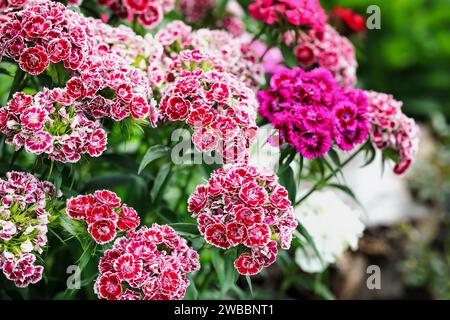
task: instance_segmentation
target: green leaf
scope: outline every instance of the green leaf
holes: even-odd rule
[[[0,67],[0,74],[9,75],[7,76],[12,76],[11,72],[6,69],[7,68]]]
[[[157,175],[155,179],[153,187],[151,191],[151,197],[154,204],[158,203],[161,196],[161,191],[163,187],[166,183],[168,179],[171,168],[171,163],[167,163],[162,166]]]
[[[340,168],[341,164],[340,158],[337,152],[333,149],[332,149],[328,152],[328,156],[329,155],[331,159],[338,168],[339,166]]]
[[[296,193],[296,188],[297,188],[294,177],[294,173],[291,167],[289,166],[284,168],[283,168],[279,174],[280,182],[287,190],[288,192],[288,196],[291,203],[295,203]]]
[[[19,68],[17,68],[14,78],[9,95],[8,100],[12,97],[15,92],[22,91],[23,87],[23,83],[26,76],[26,72]]]
[[[224,288],[225,284],[225,275],[224,264],[223,260],[220,256],[218,250],[213,250],[215,251],[211,251],[211,257],[212,263],[216,272],[217,277],[219,281],[221,288]]]
[[[81,189],[82,192],[92,191],[104,188],[107,189],[112,189],[117,187],[121,187],[126,184],[131,182],[135,182],[138,186],[145,185],[145,182],[143,178],[137,175],[133,174],[126,174],[122,175],[117,175],[101,176],[93,178],[86,182]]]
[[[351,189],[347,186],[335,183],[330,183],[325,186],[327,186],[338,189],[342,191],[351,197],[358,205],[364,212],[365,210],[365,209],[363,205],[358,198]]]
[[[323,259],[322,257],[316,246],[313,238],[302,224],[301,222],[298,222],[298,225],[296,231],[297,232],[303,237],[312,248],[315,253],[320,260],[323,265],[324,263]],[[297,234],[296,236],[299,238],[300,238]]]
[[[335,298],[333,294],[324,284],[317,280],[314,280],[308,277],[301,275],[297,275],[294,282],[298,283],[301,287],[303,287],[312,291],[317,295],[325,299],[330,300],[334,300]]]
[[[225,262],[224,260],[225,267],[225,285],[224,292],[228,292],[231,288],[236,282],[239,276],[239,274],[234,266],[234,261],[236,260],[237,256],[237,248],[232,248],[225,252]]]
[[[139,174],[153,161],[166,155],[170,153],[170,148],[166,146],[160,145],[156,145],[149,148],[144,156],[142,161],[141,162],[138,170],[138,174]]]
[[[198,298],[198,291],[195,284],[194,280],[193,280],[191,275],[189,275],[187,276],[190,282],[190,283],[186,291],[186,293],[184,297],[184,300],[197,300]]]
[[[252,285],[252,281],[249,275],[246,275],[245,277],[251,293],[252,297],[254,297],[254,295]]]
[[[367,166],[373,162],[376,156],[376,150],[373,145],[373,144],[369,142],[366,146],[365,155],[366,160],[365,163],[361,166],[362,168]]]
[[[357,198],[353,191],[347,186],[335,183],[328,183],[327,186],[338,189],[342,191],[351,197],[355,200],[357,200]]]
[[[292,48],[288,47],[286,44],[282,43],[280,47],[284,58],[284,63],[290,68],[296,67],[298,63],[297,64],[297,59],[294,53],[293,52]]]
[[[200,235],[197,225],[198,224],[188,223],[171,223],[173,224],[168,224],[179,233],[187,234],[192,236],[196,236]]]
[[[73,220],[72,220],[64,213],[58,217],[60,226],[68,233],[72,236],[78,237],[78,233],[77,229],[73,223]]]

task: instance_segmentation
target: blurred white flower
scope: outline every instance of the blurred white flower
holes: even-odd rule
[[[30,240],[28,240],[24,242],[20,245],[20,249],[25,253],[28,253],[32,251],[33,251],[33,245]]]
[[[362,235],[365,228],[364,224],[360,220],[360,211],[354,210],[347,206],[334,192],[328,191],[319,191],[314,193],[295,209],[297,219],[299,220],[310,234],[314,241],[322,259],[319,258],[311,246],[306,243],[304,248],[298,248],[296,251],[295,260],[302,270],[312,273],[321,272],[330,264],[335,263],[338,258],[349,248],[356,250],[358,246],[358,240]]]

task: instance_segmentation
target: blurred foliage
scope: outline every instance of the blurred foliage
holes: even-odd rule
[[[412,116],[426,119],[432,111],[440,111],[450,118],[450,0],[321,0],[322,5],[329,10],[336,5],[350,8],[367,17],[366,10],[369,5],[378,5],[381,10],[381,30],[367,30],[362,45],[357,43],[360,50],[358,59],[359,65],[358,73],[359,85],[365,88],[392,94],[398,99],[404,101],[404,111]]]
[[[414,232],[408,232],[412,235],[407,257],[401,264],[400,268],[404,277],[406,284],[412,287],[428,291],[432,297],[439,299],[450,299],[450,128],[441,113],[434,113],[431,117],[431,127],[429,137],[422,142],[423,146],[430,144],[428,151],[415,165],[413,174],[409,177],[409,185],[416,199],[430,208],[430,214],[426,222],[432,225],[429,239],[422,241],[417,241],[414,236]]]

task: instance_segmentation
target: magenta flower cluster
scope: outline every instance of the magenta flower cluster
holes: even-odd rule
[[[369,107],[368,109],[370,122],[372,126],[371,135],[372,142],[380,149],[389,149],[398,154],[398,160],[394,168],[395,174],[402,174],[410,167],[416,156],[419,145],[419,128],[415,123],[414,119],[408,117],[401,111],[402,102],[395,100],[392,95],[370,91],[365,91],[368,97]]]
[[[181,21],[175,21],[170,23],[162,29],[156,34],[155,38],[164,49],[163,53],[160,59],[161,63],[158,67],[166,74],[162,77],[169,81],[175,77],[168,66],[173,65],[172,59],[177,60],[179,52],[186,50],[198,50],[208,56],[216,71],[231,73],[247,86],[255,90],[265,83],[264,74],[264,70],[258,59],[256,52],[252,48],[251,43],[251,39],[245,34],[239,37],[234,37],[229,32],[221,30],[200,29],[193,31],[191,27],[185,24]]]
[[[289,249],[293,233],[297,225],[287,191],[278,181],[278,177],[269,168],[259,168],[243,164],[237,165],[228,165],[217,170],[211,175],[207,185],[199,185],[188,201],[188,209],[197,220],[199,230],[209,244],[222,249],[228,249],[239,245],[244,251],[233,263],[240,274],[253,275],[275,262],[278,250],[277,243],[274,239],[278,239],[282,249]]]
[[[0,268],[5,276],[19,287],[26,287],[31,283],[37,283],[42,277],[44,267],[35,264],[37,254],[41,254],[47,243],[47,228],[51,215],[47,210],[52,210],[51,200],[59,196],[52,184],[46,181],[42,182],[29,173],[15,171],[6,173],[6,180],[0,179]]]
[[[116,239],[112,248],[104,252],[99,264],[99,275],[95,284],[95,290],[99,298],[111,300],[179,300],[183,298],[189,283],[186,275],[200,269],[198,253],[188,246],[185,239],[181,238],[174,229],[166,225],[153,224],[150,228],[143,226],[139,230],[128,232],[126,236]]]
[[[368,138],[369,126],[367,110],[367,98],[362,90],[349,88],[344,89],[338,85],[329,71],[323,68],[317,68],[307,72],[299,68],[283,70],[273,75],[270,82],[270,88],[259,92],[258,97],[260,104],[259,113],[270,121],[274,127],[280,130],[280,138],[292,146],[303,156],[309,159],[321,157],[332,148],[333,142],[342,150],[349,151]]]

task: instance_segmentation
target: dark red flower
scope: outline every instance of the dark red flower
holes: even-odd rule
[[[228,249],[230,246],[229,242],[227,240],[226,232],[225,227],[224,225],[220,223],[215,223],[217,224],[212,224],[207,227],[206,226],[205,235],[205,240],[209,243],[217,247],[224,249]]]
[[[234,264],[238,272],[243,275],[254,275],[258,273],[262,270],[263,266],[258,260],[252,257],[249,253],[245,252],[246,253],[242,253],[235,261]]]
[[[100,297],[110,300],[116,300],[120,297],[122,293],[122,289],[119,277],[111,272],[108,272],[101,275],[97,281],[96,286],[96,290]]]
[[[101,219],[94,222],[89,225],[88,230],[89,232],[97,243],[102,244],[108,243],[114,239],[116,235],[116,227],[115,223],[111,220],[107,219]]]

